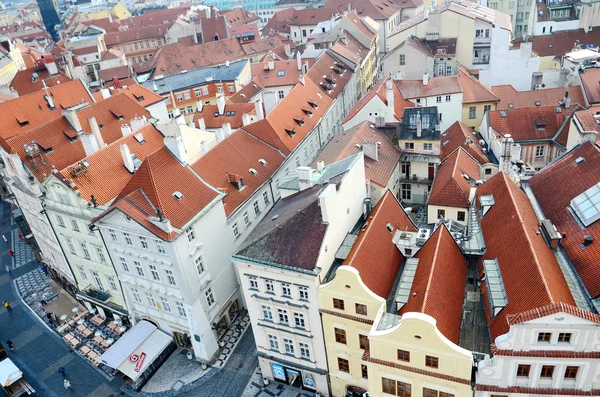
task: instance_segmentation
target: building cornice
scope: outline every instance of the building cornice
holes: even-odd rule
[[[600,390],[593,390],[587,391],[579,389],[558,389],[546,388],[524,387],[514,386],[502,387],[491,385],[476,385],[475,388],[478,391],[483,391],[497,393],[497,392],[502,393],[518,394],[531,395],[573,396],[596,396],[600,395]]]
[[[362,323],[370,325],[373,325],[373,320],[368,319],[343,313],[339,313],[331,310],[324,309],[320,309],[319,312],[321,313],[330,315]]]
[[[535,358],[547,357],[550,358],[571,358],[594,359],[600,359],[600,351],[588,351],[550,350],[526,350],[522,351],[498,349],[492,348],[492,353],[496,356],[530,357]]]

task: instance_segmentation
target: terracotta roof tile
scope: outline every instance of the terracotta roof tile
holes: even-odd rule
[[[478,80],[471,76],[467,69],[461,66],[459,76],[459,83],[462,88],[463,96],[463,103],[495,102],[499,102],[499,98],[491,91],[481,84],[480,84]]]
[[[404,258],[392,240],[395,230],[416,232],[416,228],[392,193],[388,190],[369,215],[367,227],[360,231],[358,237],[343,264],[344,265],[353,267],[359,271],[361,279],[372,292],[385,299],[390,295],[397,274],[401,267]],[[394,226],[394,232],[390,232],[387,228],[388,222]],[[374,263],[373,258],[378,258]]]
[[[276,12],[269,20],[262,29],[263,35],[272,35],[276,33],[290,33],[290,27],[289,23],[295,11],[295,8],[290,7]]]
[[[229,33],[230,37],[235,37],[239,40],[246,43],[254,41],[260,39],[260,34],[259,30],[258,25],[254,23],[239,25],[229,27]]]
[[[276,37],[268,37],[261,40],[246,44],[241,44],[242,48],[244,52],[248,57],[259,54],[264,54],[270,50],[273,50],[279,47],[283,48],[284,44]]]
[[[467,151],[471,156],[481,164],[489,163],[490,159],[479,144],[479,139],[478,135],[474,134],[473,130],[461,121],[457,121],[450,126],[447,130],[442,133],[441,141],[440,160],[443,161],[458,148],[460,147]]]
[[[99,70],[99,76],[100,80],[105,81],[109,81],[116,77],[118,79],[124,79],[132,76],[131,74],[129,66],[125,65],[124,66],[120,66],[112,68],[105,69]]]
[[[508,319],[526,311],[558,302],[574,305],[575,303],[555,256],[547,245],[539,229],[539,222],[527,197],[512,180],[500,172],[477,189],[476,197],[492,194],[495,202],[481,220],[481,227],[486,244],[486,251],[481,260],[497,259],[508,301],[507,305],[492,319],[490,315],[490,310],[485,283],[481,285],[482,293],[492,340],[509,331]],[[480,278],[484,275],[480,262]]]
[[[310,68],[306,76],[309,79],[320,86],[323,94],[327,95],[333,99],[337,98],[345,88],[353,73],[327,53],[324,53]]]
[[[211,16],[211,18],[199,18],[199,25],[202,30],[201,34],[203,43],[214,41],[216,35],[218,37],[218,41],[228,38],[230,38],[229,32],[225,16]]]
[[[159,95],[136,83],[132,84],[128,84],[126,88],[122,88],[118,89],[112,88],[110,89],[111,95],[115,95],[121,93],[125,94],[131,99],[135,101],[145,108],[161,101],[165,99]]]
[[[301,72],[297,67],[297,62],[294,60],[287,60],[283,61],[273,61],[274,70],[269,69],[269,62],[251,63],[251,72],[254,79],[259,81],[256,83],[262,87],[272,87],[294,85],[298,82],[299,77],[301,76]]]
[[[245,114],[255,114],[255,103],[238,103],[226,102],[223,115],[218,115],[218,105],[203,105],[202,111],[197,111],[194,116],[194,125],[198,126],[199,119],[204,119],[206,128],[213,129],[221,128],[225,123],[229,123],[232,129],[240,128],[243,126],[242,117]],[[235,112],[232,114],[229,112]]]
[[[155,38],[163,38],[165,34],[170,27],[170,25],[164,24],[159,25],[140,27],[135,27],[128,30],[106,33],[104,39],[107,46],[112,46],[133,41]]]
[[[256,14],[250,11],[246,10],[242,8],[237,8],[225,12],[224,15],[228,22],[229,26],[234,26],[246,24],[259,21],[261,19]]]
[[[537,107],[536,102],[540,102],[540,106],[554,106],[558,105],[565,95],[565,88],[550,88],[538,90],[524,91],[518,91],[511,85],[501,85],[499,86],[493,86],[490,90],[501,100],[497,105],[497,109],[521,108],[528,107]],[[573,105],[578,104],[584,107],[586,105],[581,86],[569,86],[568,91]]]
[[[283,162],[284,158],[280,153],[249,134],[242,130],[237,130],[198,160],[192,167],[204,180],[215,188],[227,194],[223,199],[226,214],[229,215],[256,192],[273,174]],[[245,188],[239,190],[230,183],[227,177],[228,173],[236,174],[242,177]],[[266,165],[261,164],[260,159],[265,159]],[[251,167],[256,170],[256,174],[250,172]]]
[[[563,312],[595,323],[600,324],[600,315],[587,311],[572,305],[567,304],[560,302],[555,303],[542,307],[533,309],[519,314],[509,320],[510,325],[515,325]]]
[[[328,143],[317,156],[311,167],[316,168],[317,163],[320,159],[327,165],[342,160],[363,150],[356,145],[361,145],[365,142],[380,142],[378,155],[379,159],[377,161],[365,156],[365,177],[373,183],[385,188],[397,167],[401,156],[401,151],[387,138],[385,134],[376,128],[371,128],[371,124],[365,121],[347,130],[340,134]]]
[[[461,146],[449,156],[444,161],[439,167],[435,177],[428,201],[428,205],[435,205],[462,208],[468,208],[470,204],[469,198],[472,185],[463,175],[467,175],[472,179],[477,181],[480,177],[480,166]]]
[[[338,12],[343,12],[348,10],[348,6],[351,5],[352,9],[356,10],[358,16],[363,17],[367,16],[375,20],[387,20],[400,10],[401,8],[397,3],[393,3],[383,0],[371,0],[367,1],[347,0],[327,0],[325,4],[325,8],[333,8],[338,10]]]
[[[18,71],[9,86],[15,89],[20,96],[26,95],[43,89],[45,84],[46,87],[53,87],[59,84],[64,84],[73,80],[61,73],[54,76],[51,76],[45,68],[42,69],[34,67],[19,71]],[[34,72],[37,76],[34,82]]]
[[[590,143],[584,143],[564,155],[529,180],[529,184],[544,214],[557,228],[559,233],[565,233],[565,237],[560,242],[592,298],[600,297],[600,267],[596,266],[600,258],[600,231],[600,222],[595,222],[587,227],[582,227],[570,209],[570,201],[600,181],[600,176],[597,171],[600,167],[600,150],[597,146]],[[586,235],[592,235],[596,241],[587,247],[581,246]],[[580,157],[586,159],[578,165],[573,161]]]
[[[532,42],[532,50],[541,57],[554,56],[558,59],[561,59],[564,54],[572,51],[574,43],[578,42],[582,44],[595,44],[600,42],[600,31],[593,29],[587,33],[582,29],[575,29],[577,30],[555,31],[552,34],[539,36],[529,37],[527,41]]]
[[[423,80],[396,80],[394,81],[404,99],[412,99],[450,94],[463,92],[458,76],[444,76],[442,77],[430,78],[427,85],[423,85]]]
[[[588,102],[590,105],[595,104],[600,104],[600,69],[596,68],[588,68],[582,73],[580,73],[580,76],[583,89]]]
[[[250,102],[252,98],[254,98],[263,88],[262,81],[258,76],[251,81],[239,90],[232,96],[229,99],[230,102],[237,103],[246,103]]]
[[[331,48],[331,51],[346,59],[356,65],[360,64],[370,52],[370,48],[363,45],[350,33],[346,32],[345,38],[341,38],[337,39]]]

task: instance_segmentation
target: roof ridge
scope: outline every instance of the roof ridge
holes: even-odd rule
[[[438,235],[433,257],[431,262],[433,262],[429,270],[429,274],[427,278],[427,282],[420,312],[424,312],[427,300],[429,295],[430,289],[431,284],[433,279],[433,275],[436,265],[439,250],[442,238],[442,233],[441,229],[447,227],[443,224],[434,232],[434,236],[439,230],[439,235]],[[418,264],[417,267],[418,270]]]

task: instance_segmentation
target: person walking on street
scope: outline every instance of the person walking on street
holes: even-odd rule
[[[14,259],[14,251],[11,249],[8,250],[9,255],[11,255]]]
[[[3,304],[6,309],[10,314],[13,310],[8,301],[4,301]]]
[[[12,341],[11,340],[7,340],[6,344],[10,351],[14,351],[14,345]]]
[[[5,268],[8,274],[12,276],[12,270],[10,265],[8,263],[5,267]]]
[[[66,371],[64,367],[59,367],[58,371],[62,376],[62,377],[66,379]]]
[[[73,388],[71,387],[71,383],[68,379],[64,379],[64,383],[63,381],[64,387],[65,389],[70,391],[73,392]]]

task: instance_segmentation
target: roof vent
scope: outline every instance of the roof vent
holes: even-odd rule
[[[580,164],[585,161],[585,158],[583,157],[579,157],[574,160],[575,164]]]
[[[514,104],[513,103],[509,103],[508,106],[510,109],[514,108]]]
[[[502,110],[501,109],[500,114],[501,118],[506,118],[506,111]]]
[[[257,173],[257,170],[253,168],[250,168],[249,171],[251,173],[254,175],[258,174]]]
[[[173,195],[177,200],[181,200],[184,196],[180,191],[175,191],[173,194]]]
[[[585,247],[586,247],[592,244],[594,240],[594,237],[590,235],[586,235],[585,237],[584,235],[584,241],[582,245]]]
[[[387,223],[386,225],[386,229],[387,228],[389,232],[392,232],[394,229],[393,225],[391,223]]]
[[[536,101],[535,104],[537,107],[541,106],[541,102],[540,101]]]
[[[264,166],[266,166],[267,162],[265,159],[260,158],[259,161],[260,164]]]

